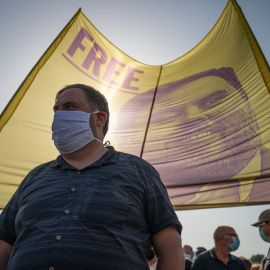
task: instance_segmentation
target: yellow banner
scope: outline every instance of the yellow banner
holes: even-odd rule
[[[111,115],[109,131],[106,137],[116,149],[140,156],[152,164],[159,172],[168,192],[175,209],[192,209],[270,203],[270,95],[270,75],[269,68],[257,43],[236,1],[230,0],[215,26],[205,38],[191,51],[177,60],[162,66],[150,66],[139,63],[122,52],[112,44],[94,27],[80,10],[75,15],[44,54],[20,87],[2,114],[0,121],[0,208],[4,207],[27,173],[37,165],[54,159],[58,154],[52,141],[51,128],[55,95],[63,86],[78,83],[90,85],[102,92],[109,101]]]

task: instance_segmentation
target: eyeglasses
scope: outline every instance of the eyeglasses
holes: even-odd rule
[[[259,224],[259,229],[261,230],[262,227],[269,223],[269,221],[265,222],[263,222]]]
[[[224,235],[228,235],[233,237],[237,237],[238,239],[238,234],[229,234],[225,233]]]

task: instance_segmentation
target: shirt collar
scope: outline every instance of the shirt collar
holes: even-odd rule
[[[217,256],[213,247],[210,251],[210,254],[213,259],[216,259],[220,260]],[[235,259],[236,261],[235,257],[230,254],[229,253],[230,260],[234,261]]]
[[[115,150],[113,146],[106,146],[106,147],[108,150],[101,158],[88,166],[87,167],[87,168],[92,167],[99,167],[103,164],[107,164],[116,163],[117,160],[116,155],[117,157],[117,153]],[[58,167],[58,166],[62,169],[74,169],[74,167],[65,161],[61,155],[59,155],[56,159],[53,164],[53,167]]]

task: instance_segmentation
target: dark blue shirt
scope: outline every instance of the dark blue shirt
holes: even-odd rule
[[[263,270],[270,270],[270,250],[269,248],[266,260],[264,265]]]
[[[165,188],[156,170],[145,161],[135,156],[115,151],[111,146],[102,158],[82,170],[78,170],[64,161],[60,155],[56,160],[39,166],[31,171],[21,184],[0,216],[0,238],[13,246],[8,266],[8,270],[50,269],[60,270],[108,269],[123,270],[130,269],[139,270],[148,269],[147,258],[149,247],[149,239],[158,232],[172,225],[176,225],[181,233],[181,226],[170,202]]]
[[[213,249],[210,250],[200,254],[199,255],[195,260],[191,268],[191,270],[246,270],[246,267],[244,262],[239,258],[230,254],[230,258],[227,264],[226,264],[221,260],[218,258],[213,247]]]

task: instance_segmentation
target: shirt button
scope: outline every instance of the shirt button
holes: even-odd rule
[[[81,171],[77,171],[77,174],[81,174]]]
[[[61,240],[61,236],[59,234],[57,237],[56,235],[56,240]]]
[[[71,188],[71,191],[74,192],[77,190],[75,188]]]
[[[69,210],[65,210],[65,214],[69,214],[71,212]]]
[[[54,270],[54,267],[50,267],[49,270]]]

